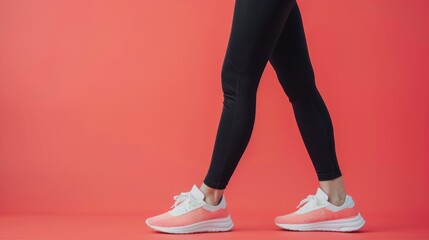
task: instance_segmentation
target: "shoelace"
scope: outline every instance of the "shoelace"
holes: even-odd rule
[[[183,192],[178,195],[176,195],[172,198],[176,201],[175,202],[170,208],[176,207],[177,206],[181,203],[186,201],[187,199],[188,201],[189,202],[192,197],[193,196],[189,193],[191,192]]]
[[[304,199],[302,200],[296,208],[298,208],[304,204],[311,201],[314,201],[317,206],[321,203],[322,200],[316,196],[314,195],[309,195]]]

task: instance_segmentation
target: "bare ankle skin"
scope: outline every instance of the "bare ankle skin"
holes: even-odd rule
[[[345,189],[343,180],[342,176],[341,176],[334,179],[325,181],[319,181],[320,185],[320,188],[327,194],[329,198],[328,199],[329,202],[334,205],[339,206],[343,205],[347,194]]]
[[[220,190],[221,189],[215,189],[208,186],[203,183],[202,183],[200,187],[200,189],[204,194],[205,196],[204,201],[211,205],[215,206],[219,204],[220,200],[223,195],[224,191],[224,189]]]

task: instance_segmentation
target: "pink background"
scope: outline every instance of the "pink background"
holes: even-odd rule
[[[135,213],[149,215],[166,211],[173,203],[173,195],[190,190],[192,184],[200,185],[209,164],[222,107],[220,73],[230,31],[234,1],[229,0],[217,1],[92,1],[22,1],[0,1],[0,214],[28,214]],[[379,215],[404,214],[412,218],[429,214],[428,171],[429,54],[428,1],[388,1],[299,0],[317,84],[330,112],[333,121],[337,152],[347,189],[367,219]],[[254,131],[247,149],[226,191],[229,206],[234,211],[248,211],[251,207],[280,214],[293,210],[302,198],[316,191],[317,179],[296,125],[291,107],[269,63],[260,82]]]

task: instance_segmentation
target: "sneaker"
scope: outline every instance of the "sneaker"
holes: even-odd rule
[[[229,231],[233,226],[232,220],[226,206],[226,200],[224,195],[222,196],[218,205],[214,206],[209,204],[204,201],[205,195],[195,184],[189,192],[183,192],[179,195],[174,196],[175,203],[171,207],[172,209],[162,214],[152,217],[146,219],[146,224],[152,229],[167,233],[178,233],[176,234],[203,232],[216,232]]]
[[[309,195],[303,200],[300,203],[297,207],[299,209],[292,213],[281,216],[277,216],[275,219],[275,224],[283,229],[299,231],[329,231],[348,232],[355,231],[363,227],[365,221],[359,213],[351,196],[347,195],[344,204],[341,206],[334,205],[328,202],[328,195],[319,187],[315,195]]]

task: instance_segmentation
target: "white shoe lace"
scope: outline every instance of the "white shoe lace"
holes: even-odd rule
[[[189,192],[183,192],[178,195],[174,196],[173,199],[175,200],[174,204],[169,208],[173,208],[177,206],[181,203],[186,201],[189,202],[191,198],[191,193]]]
[[[316,206],[320,206],[322,204],[322,200],[316,196],[314,195],[309,195],[304,199],[302,200],[296,208],[298,208],[305,204],[305,203],[310,202],[314,202]]]
[[[183,192],[178,195],[176,195],[172,198],[176,201],[175,202],[170,208],[174,208],[180,204],[182,203],[186,205],[187,206],[194,201],[196,201],[196,199],[192,196],[190,192]],[[185,204],[186,203],[188,204]]]

